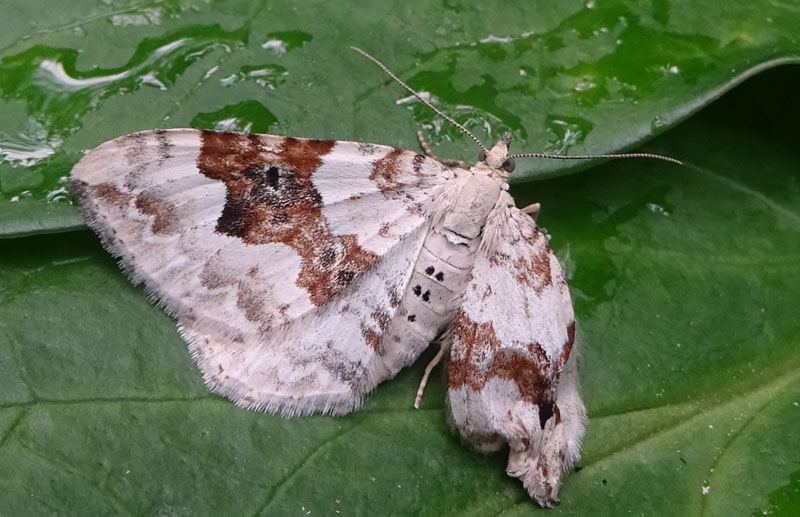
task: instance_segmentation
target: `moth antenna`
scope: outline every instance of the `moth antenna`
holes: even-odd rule
[[[583,155],[576,155],[572,156],[541,153],[522,153],[508,156],[512,159],[521,158],[540,158],[564,160],[578,160],[601,159],[607,158],[612,159],[635,158],[644,158],[655,159],[674,163],[683,166],[683,162],[673,158],[661,155],[648,153],[635,153],[613,154]]]
[[[350,48],[373,62],[395,81],[407,90],[417,99],[428,107],[438,115],[446,120],[456,127],[469,137],[483,150],[487,152],[489,151],[487,147],[465,127],[437,108],[400,79],[383,64],[377,59],[359,48],[351,46]]]

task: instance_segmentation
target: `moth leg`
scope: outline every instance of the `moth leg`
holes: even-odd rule
[[[422,132],[418,130],[417,136],[421,146],[425,152],[427,156],[441,163],[446,166],[451,167],[458,167],[466,169],[469,169],[469,165],[462,160],[454,159],[443,159],[438,157],[432,150],[426,141]]]
[[[430,374],[435,366],[441,361],[447,347],[442,343],[438,352],[426,367],[424,374],[419,386],[415,399],[414,408],[418,409],[420,405],[422,396]]]
[[[533,203],[521,209],[521,211],[525,213],[530,215],[536,221],[540,212],[540,203],[536,202],[538,203]]]

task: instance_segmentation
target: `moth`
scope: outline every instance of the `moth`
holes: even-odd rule
[[[437,337],[442,345],[421,383],[416,406],[432,366],[446,354],[448,361],[448,402],[452,424],[466,444],[483,453],[509,446],[508,475],[519,478],[532,498],[547,508],[557,503],[562,476],[578,459],[587,419],[579,391],[574,314],[564,273],[545,235],[534,220],[538,204],[519,210],[509,192],[508,180],[516,158],[541,154],[509,155],[510,132],[489,149],[461,125],[422,98],[373,57],[356,48],[426,104],[468,135],[481,147],[479,159],[471,168],[438,160],[426,144],[427,155],[377,144],[182,129],[150,130],[116,138],[91,151],[73,168],[71,186],[86,221],[134,284],[143,284],[152,298],[176,320],[208,388],[244,408],[290,416],[320,413],[340,415],[356,410],[371,390],[412,363]]]

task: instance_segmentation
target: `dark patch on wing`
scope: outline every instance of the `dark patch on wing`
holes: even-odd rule
[[[136,173],[143,171],[150,164],[150,159],[146,143],[146,132],[137,132],[120,138],[119,142],[124,150],[124,155],[127,162]]]
[[[374,144],[366,143],[358,143],[358,152],[363,155],[369,155],[374,154],[378,151],[378,147]]]
[[[167,131],[163,129],[159,129],[154,131],[156,137],[157,143],[158,165],[162,165],[167,160],[172,157],[170,150],[172,146],[167,135]]]
[[[384,332],[388,329],[389,325],[391,322],[391,316],[387,310],[382,308],[379,308],[372,312],[371,316],[373,320],[377,323],[379,329]]]
[[[539,294],[546,288],[552,284],[551,263],[551,257],[553,257],[553,253],[546,238],[538,229],[534,235],[534,242],[529,242],[530,246],[536,251],[532,254],[528,256],[520,256],[514,263],[514,267],[517,272],[516,279],[519,283],[525,284]]]
[[[380,347],[383,337],[390,325],[392,317],[388,310],[380,306],[372,312],[370,316],[371,320],[370,324],[362,323],[361,328],[362,336],[368,346],[377,352],[380,352]]]
[[[329,153],[336,142],[332,141],[301,139],[289,137],[284,138],[282,147],[278,154],[282,162],[288,167],[296,171],[300,177],[306,178],[310,178],[311,174],[321,165],[323,157]]]
[[[399,163],[401,157],[405,151],[401,149],[394,149],[383,157],[375,161],[373,167],[370,179],[377,183],[379,189],[385,193],[395,188],[399,185],[395,178],[400,174]]]
[[[399,306],[402,300],[401,294],[397,286],[393,284],[387,282],[386,287],[390,305],[393,309]]]
[[[176,233],[178,226],[178,216],[176,207],[162,196],[150,191],[145,191],[136,196],[135,206],[141,213],[152,217],[153,221],[150,229],[153,234],[158,235],[170,235]]]
[[[116,185],[110,182],[99,183],[95,185],[89,186],[84,182],[73,182],[73,192],[77,197],[82,198],[87,190],[97,199],[102,201],[115,208],[121,209],[127,206],[134,197],[132,194],[124,192],[118,189]]]
[[[312,303],[319,307],[351,283],[355,277],[376,263],[378,256],[361,248],[354,234],[333,235],[321,211],[322,200],[311,179],[314,172],[321,164],[323,157],[331,151],[336,142],[285,138],[276,152],[262,147],[261,139],[256,135],[204,132],[198,166],[201,173],[226,184],[226,203],[216,227],[218,233],[238,238],[247,244],[283,243],[297,252],[301,259],[301,269],[296,285],[308,291]]]
[[[376,331],[372,328],[362,323],[361,328],[362,337],[367,345],[378,353],[380,346],[382,339],[382,334]]]
[[[569,358],[574,345],[576,325],[574,320],[569,323],[567,327],[567,337],[562,347],[562,353],[556,361],[555,366],[556,372],[560,373]]]
[[[548,361],[545,352],[530,354],[531,348],[542,348],[537,343],[529,344],[526,351],[505,349],[496,335],[491,322],[478,324],[472,320],[460,309],[456,315],[454,323],[454,341],[451,347],[451,359],[449,369],[449,389],[458,389],[465,385],[476,392],[481,391],[492,377],[509,381],[516,385],[523,401],[543,407],[554,402],[557,376],[552,364]],[[486,365],[483,358],[491,358]]]
[[[416,154],[412,160],[412,164],[414,172],[419,173],[421,169],[421,167],[424,162],[426,158],[425,156],[418,154]]]
[[[332,340],[326,343],[326,351],[318,357],[321,364],[331,375],[344,384],[348,385],[354,394],[360,394],[364,380],[366,376],[366,367],[360,362],[353,361],[349,359],[340,351],[334,348]]]
[[[254,289],[245,281],[237,282],[237,298],[236,303],[238,308],[243,311],[246,318],[250,321],[259,323],[261,330],[266,330],[272,326],[272,317],[270,316],[268,321],[264,321],[265,315],[264,307],[272,299],[272,293],[267,291]]]
[[[406,210],[420,216],[427,216],[424,204],[426,195],[418,195],[428,188],[433,188],[441,178],[437,174],[415,168],[413,156],[421,156],[409,151],[395,148],[372,163],[372,169],[369,179],[373,181],[381,192],[386,198],[399,200],[404,203]],[[415,188],[411,189],[405,188],[409,182],[413,183]]]
[[[539,405],[539,409],[538,414],[541,428],[544,429],[546,422],[553,416],[555,404],[551,399],[546,401],[542,401]]]

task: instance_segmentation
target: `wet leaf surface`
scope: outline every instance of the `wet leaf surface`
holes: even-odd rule
[[[474,159],[477,150],[454,128],[442,123],[420,104],[403,102],[407,95],[348,46],[357,45],[376,55],[417,89],[431,94],[439,105],[489,143],[507,130],[514,132],[516,151],[578,154],[612,152],[630,148],[659,134],[757,71],[800,59],[800,11],[794,2],[703,3],[687,2],[534,2],[522,5],[464,1],[369,4],[354,12],[330,1],[277,5],[264,2],[176,0],[138,2],[78,0],[58,7],[37,8],[35,2],[7,2],[9,14],[0,19],[0,110],[4,113],[0,136],[0,236],[59,230],[75,225],[74,212],[59,229],[47,216],[47,204],[70,202],[64,179],[84,152],[111,138],[138,130],[159,127],[195,127],[266,131],[286,135],[376,142],[416,149],[415,131],[422,128],[440,155]],[[529,161],[518,166],[516,181],[566,174],[592,165],[586,162]]]
[[[514,130],[516,149],[579,152],[620,150],[660,133],[750,73],[796,56],[798,5],[774,2],[702,7],[669,1],[517,6],[513,15],[483,4],[375,5],[348,17],[332,4],[303,4],[286,7],[245,3],[158,2],[105,4],[78,1],[46,9],[16,2],[0,23],[0,233],[0,361],[0,515],[79,514],[263,515],[408,514],[488,515],[537,513],[518,481],[505,477],[503,455],[479,456],[462,447],[447,428],[443,372],[436,372],[419,412],[409,408],[428,355],[395,379],[381,385],[363,411],[341,418],[316,417],[292,420],[244,411],[207,392],[171,320],[149,304],[142,290],[131,287],[89,231],[33,235],[75,229],[80,224],[63,188],[68,171],[84,151],[114,136],[149,127],[219,127],[305,136],[371,141],[415,148],[414,132],[421,124],[441,154],[470,158],[470,143],[415,104],[393,104],[405,94],[346,46],[354,43],[374,53],[487,141],[506,129]],[[800,513],[800,321],[800,161],[794,128],[800,106],[785,86],[800,83],[798,68],[783,68],[758,76],[644,147],[685,160],[685,167],[646,161],[613,162],[557,179],[514,186],[519,205],[541,201],[541,220],[568,272],[584,345],[581,376],[591,420],[579,469],[567,476],[555,514],[794,515]],[[522,175],[539,176],[577,171],[559,162],[523,164]]]

